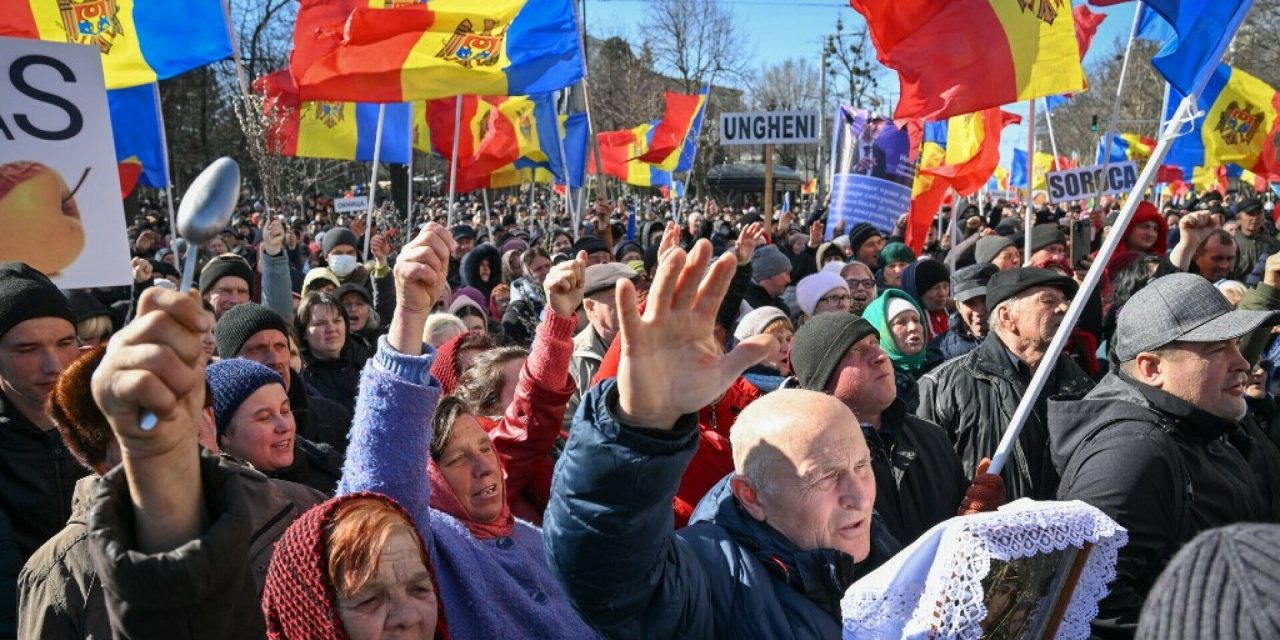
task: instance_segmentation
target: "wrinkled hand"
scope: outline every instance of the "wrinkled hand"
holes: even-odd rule
[[[372,237],[370,241],[370,253],[378,266],[385,266],[387,263],[387,258],[389,254],[389,243],[385,234],[377,234]]]
[[[809,239],[808,246],[811,248],[816,248],[820,246],[823,240],[825,227],[824,223],[820,220],[814,220],[809,229]]]
[[[154,276],[154,270],[149,260],[135,256],[132,260],[132,270],[134,282],[139,284],[151,282]]]
[[[1280,288],[1280,252],[1276,252],[1269,256],[1265,263],[1263,282],[1268,285],[1274,288]]]
[[[549,304],[554,313],[562,318],[572,318],[583,300],[585,284],[585,272],[587,265],[587,255],[585,251],[580,251],[575,259],[563,262],[552,267],[545,279],[544,286]]]
[[[977,467],[974,480],[966,491],[965,495],[957,515],[965,516],[995,510],[1006,502],[1006,492],[1004,482],[1001,476],[997,474],[988,474],[987,471],[991,463],[991,458],[984,458]]]
[[[424,318],[429,314],[434,303],[440,296],[445,288],[450,256],[455,246],[452,236],[445,227],[433,222],[428,224],[415,238],[404,247],[397,262],[394,272],[397,301],[396,315]]]
[[[102,363],[93,375],[91,385],[94,399],[107,418],[126,456],[136,459],[160,455],[189,444],[196,430],[203,403],[204,367],[200,365],[203,354],[202,338],[214,321],[204,312],[198,291],[182,293],[154,287],[146,290],[138,302],[138,316],[111,339]],[[155,429],[145,431],[139,428],[140,414],[148,410],[157,416]]]
[[[1205,210],[1195,212],[1181,218],[1178,223],[1180,235],[1179,242],[1184,243],[1192,249],[1197,249],[1219,225],[1210,212]]]
[[[755,336],[741,343],[731,353],[723,354],[714,337],[715,318],[736,268],[736,258],[726,253],[709,268],[712,246],[704,239],[697,241],[691,253],[674,248],[661,260],[649,292],[644,316],[639,313],[635,286],[629,281],[619,281],[616,292],[616,302],[620,321],[621,351],[618,378],[620,420],[631,426],[670,429],[680,416],[694,412],[716,400],[742,372],[768,355],[774,348],[774,338],[768,335]]]
[[[675,222],[668,222],[664,230],[659,245],[658,256],[659,262],[671,250],[680,246],[681,236],[681,229]]]
[[[267,255],[275,256],[280,254],[283,248],[285,232],[284,234],[283,222],[279,217],[270,221],[264,230],[263,234],[262,251]]]
[[[353,217],[350,223],[349,228],[357,238],[362,238],[367,228],[366,220],[364,214]]]
[[[747,264],[751,259],[757,246],[764,241],[764,235],[761,223],[753,223],[743,228],[734,249],[734,254],[739,265]]]

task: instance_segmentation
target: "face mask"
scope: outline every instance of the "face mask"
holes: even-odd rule
[[[350,255],[338,255],[330,257],[329,262],[331,271],[340,278],[344,278],[352,273],[357,268],[357,260],[356,256]]]

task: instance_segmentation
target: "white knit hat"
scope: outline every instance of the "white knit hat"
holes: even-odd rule
[[[820,299],[835,289],[841,289],[848,293],[848,284],[838,274],[826,271],[821,271],[802,278],[796,287],[796,296],[797,304],[806,315],[812,316]]]
[[[733,335],[736,341],[741,341],[764,332],[771,323],[777,320],[789,320],[785,312],[774,306],[763,306],[746,314],[741,318]]]

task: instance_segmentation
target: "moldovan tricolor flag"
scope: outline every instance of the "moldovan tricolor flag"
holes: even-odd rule
[[[340,9],[350,7],[350,0],[311,0],[299,9],[290,67],[302,100],[401,102],[464,95],[504,96],[550,93],[580,80],[585,69],[571,0],[437,0],[385,9],[368,6],[382,1],[371,0],[347,14],[344,25],[320,24],[343,14]],[[312,7],[324,16],[307,15]]]
[[[919,119],[934,121],[1019,101],[1084,90],[1085,82],[1070,3],[1059,0],[1020,2],[1009,0],[850,0],[851,5],[865,17],[880,62],[899,72],[901,97],[894,115],[896,120]]]
[[[269,152],[284,156],[366,161],[374,159],[380,104],[367,103],[312,101],[299,102],[288,71],[278,71],[256,80],[254,87],[265,95],[263,111],[268,122],[267,143]],[[411,156],[409,134],[411,106],[407,104],[387,104],[383,117],[383,134],[379,157],[380,162],[406,164]]]
[[[700,116],[707,96],[702,93],[690,95],[666,91],[664,115],[662,119],[653,130],[648,139],[648,148],[636,159],[648,163],[655,164],[667,171],[675,170],[685,143],[692,131],[695,120]]]
[[[1164,163],[1171,165],[1216,167],[1234,164],[1266,177],[1280,177],[1280,163],[1275,142],[1280,110],[1280,94],[1260,79],[1223,63],[1217,67],[1198,99],[1197,108],[1204,112],[1204,117],[1196,120],[1192,131],[1174,140]],[[1166,119],[1173,114],[1181,97],[1176,92],[1170,97]]]
[[[232,50],[226,18],[220,0],[5,0],[0,6],[0,35],[95,46],[101,53],[106,87],[110,89],[125,88],[156,82],[231,56]]]

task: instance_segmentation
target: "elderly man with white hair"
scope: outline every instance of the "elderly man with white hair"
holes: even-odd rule
[[[705,277],[712,247],[704,239],[688,254],[676,249],[663,256],[643,316],[638,313],[634,286],[624,281],[618,288],[622,348],[617,378],[593,388],[584,399],[557,469],[544,525],[547,558],[577,610],[594,628],[611,637],[644,638],[689,637],[839,637],[841,596],[858,577],[886,560],[899,547],[873,512],[876,488],[870,453],[856,417],[842,402],[819,392],[781,389],[754,402],[739,415],[731,434],[734,468],[701,502],[688,527],[674,532],[671,503],[698,443],[697,411],[717,399],[741,372],[773,351],[773,337],[757,334],[724,355],[714,339],[715,314],[735,269],[735,257],[721,257]]]

